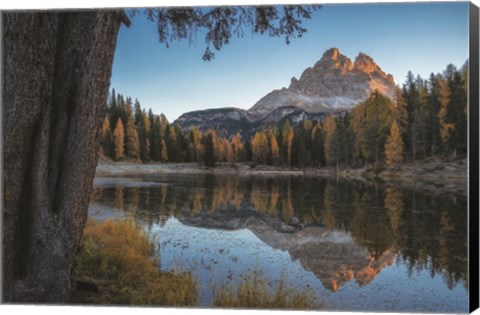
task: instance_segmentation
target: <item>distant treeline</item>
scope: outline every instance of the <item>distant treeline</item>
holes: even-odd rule
[[[184,132],[178,125],[169,123],[165,116],[154,114],[151,109],[147,113],[137,100],[133,103],[131,98],[118,94],[113,89],[109,98],[107,115],[103,124],[100,154],[117,162],[124,160],[168,162],[194,162],[203,163],[207,166],[215,166],[216,162],[252,162],[257,164],[296,167],[358,167],[366,165],[376,167],[383,165],[396,168],[403,162],[412,162],[430,157],[448,158],[467,155],[467,99],[468,63],[460,69],[450,64],[442,74],[433,74],[426,80],[409,72],[403,87],[397,89],[393,100],[376,91],[366,100],[353,108],[350,112],[328,116],[322,121],[305,120],[293,127],[288,120],[279,128],[270,128],[257,132],[249,139],[243,139],[239,133],[230,137],[221,135],[214,130],[201,131],[195,126]]]

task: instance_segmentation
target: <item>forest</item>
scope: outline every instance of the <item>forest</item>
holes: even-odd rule
[[[431,74],[427,80],[409,71],[403,85],[397,89],[393,100],[376,91],[366,100],[349,111],[337,112],[320,121],[305,120],[294,126],[288,119],[283,125],[258,131],[250,138],[243,138],[238,132],[235,136],[219,134],[216,130],[202,131],[195,127],[185,130],[169,122],[163,114],[157,115],[150,109],[147,113],[138,100],[132,101],[132,97],[125,97],[112,89],[107,106],[107,114],[103,122],[100,155],[105,159],[116,161],[167,162],[196,162],[212,168],[218,163],[250,162],[254,165],[268,165],[290,167],[322,167],[347,168],[365,167],[376,168],[385,166],[397,170],[402,163],[412,163],[428,158],[448,159],[467,156],[467,99],[468,61],[459,69],[450,63],[441,74]]]

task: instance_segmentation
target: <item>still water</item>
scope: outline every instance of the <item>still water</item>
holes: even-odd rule
[[[270,286],[275,288],[281,278],[290,286],[311,291],[322,301],[324,309],[350,311],[445,312],[468,312],[467,231],[467,196],[450,193],[421,192],[416,189],[385,184],[303,177],[257,175],[167,174],[146,176],[96,178],[89,216],[100,220],[108,218],[132,218],[156,238],[160,255],[160,268],[165,271],[190,271],[197,277],[199,284],[199,305],[206,307],[212,302],[213,288],[225,284],[236,284],[246,274],[257,272],[266,278]]]

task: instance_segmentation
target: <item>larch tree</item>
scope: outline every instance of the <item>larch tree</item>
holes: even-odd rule
[[[286,120],[283,126],[281,134],[282,141],[281,144],[281,153],[280,151],[281,157],[281,162],[290,164],[290,158],[288,152],[289,140],[291,129],[290,121]]]
[[[385,148],[385,162],[388,166],[393,167],[396,172],[400,164],[403,160],[404,146],[403,140],[401,134],[400,129],[395,121],[394,121],[391,126],[390,130],[390,134],[386,141]]]
[[[88,205],[98,157],[102,123],[104,116],[118,31],[122,23],[128,25],[130,21],[123,10],[87,10],[75,12],[63,11],[39,12],[10,12],[2,14],[3,124],[4,189],[3,200],[3,296],[4,302],[43,302],[56,303],[65,302],[69,294],[71,270],[87,216]],[[299,37],[306,31],[302,26],[302,20],[310,18],[313,7],[297,6],[269,7],[240,7],[228,6],[207,8],[146,8],[147,18],[156,22],[161,44],[180,39],[192,39],[199,29],[205,34],[206,49],[202,59],[209,60],[214,56],[213,50],[219,50],[235,36],[243,37],[246,29],[251,29],[253,33],[284,37],[288,43],[293,37]]]
[[[442,147],[445,152],[449,150],[448,146],[450,143],[449,141],[451,133],[454,127],[453,123],[449,122],[447,118],[448,108],[449,106],[451,93],[450,86],[447,80],[443,78],[439,80],[438,85],[439,83],[439,92],[438,99],[440,103],[440,109],[438,114],[438,118],[440,123],[440,136],[442,144]]]
[[[109,121],[108,117],[105,117],[103,122],[102,129],[102,140],[101,138],[102,147],[101,145],[102,151],[104,156],[107,157],[111,158],[113,154],[113,139],[112,130],[111,130]]]
[[[116,161],[120,161],[124,159],[125,158],[124,139],[125,137],[123,124],[121,118],[119,118],[116,124],[113,136],[114,148],[114,160]]]
[[[286,141],[286,155],[288,166],[291,167],[293,166],[292,160],[293,152],[293,145],[295,133],[293,127],[290,127],[290,128],[286,135],[287,136]]]
[[[267,164],[269,155],[270,154],[270,150],[266,133],[265,131],[259,131],[258,133],[257,131],[251,141],[252,149],[252,157],[255,162],[261,164]]]
[[[160,148],[160,161],[163,162],[168,162],[168,153],[166,144],[164,139],[162,139],[160,143],[161,143]]]
[[[270,134],[269,132],[269,137],[270,149],[272,164],[276,166],[279,165],[280,161],[280,151],[279,146],[275,135],[276,134],[271,132]]]
[[[231,143],[233,158],[234,163],[238,162],[240,158],[242,146],[241,140],[241,136],[237,131],[237,134],[232,138]]]
[[[337,151],[336,146],[338,145],[334,139],[334,135],[336,128],[335,118],[332,114],[325,119],[324,124],[324,131],[325,137],[324,146],[325,146],[324,150],[326,158],[327,163],[329,166],[336,165],[337,159],[336,153]]]

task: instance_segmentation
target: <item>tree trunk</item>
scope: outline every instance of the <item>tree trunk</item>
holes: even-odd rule
[[[118,31],[121,24],[127,18],[122,11],[106,11],[14,13],[3,13],[3,146],[4,150],[3,277],[3,300],[7,302],[62,303],[68,298],[73,260],[80,241],[87,213],[90,194],[97,161],[100,136]]]

